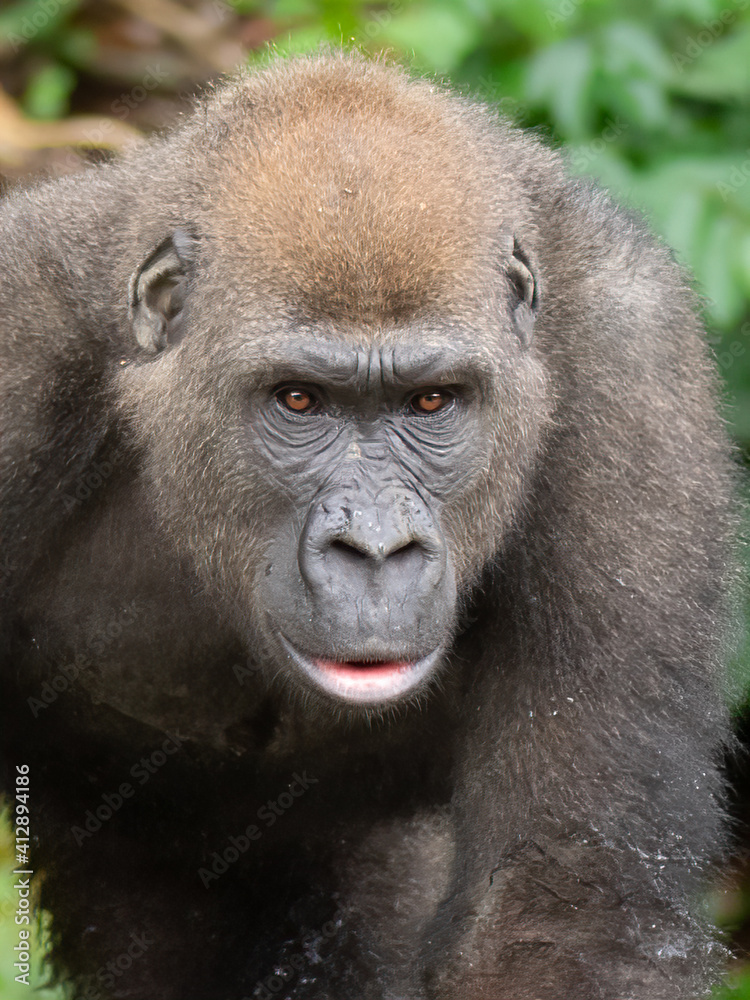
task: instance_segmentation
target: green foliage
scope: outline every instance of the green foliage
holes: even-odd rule
[[[712,1000],[750,1000],[750,972],[739,970],[728,976],[726,984],[712,993]]]
[[[28,55],[55,61],[59,58],[62,64],[69,63],[77,69],[85,68],[96,51],[95,39],[90,31],[77,26],[75,16],[86,0],[57,0],[42,7],[39,0],[18,0],[0,11],[0,56],[9,51],[15,55]],[[59,113],[65,113],[62,105]]]
[[[54,62],[41,67],[32,77],[23,96],[23,108],[32,118],[47,119],[56,119],[64,116],[69,108],[69,100],[76,83],[76,74],[68,67]]]
[[[42,45],[53,40],[64,25],[69,21],[83,0],[65,0],[42,8],[37,0],[21,0],[12,3],[0,12],[0,39],[10,39],[12,44],[23,43]]]

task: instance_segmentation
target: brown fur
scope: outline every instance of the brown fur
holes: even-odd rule
[[[240,254],[253,261],[282,300],[313,316],[376,322],[430,308],[440,309],[455,292],[456,282],[472,281],[491,233],[498,231],[498,212],[488,198],[488,149],[483,150],[481,115],[462,115],[450,99],[426,83],[410,82],[396,71],[377,66],[359,67],[333,60],[311,76],[303,63],[290,64],[285,72],[251,78],[236,95],[238,102],[252,101],[254,123],[225,167],[215,196],[216,224]],[[220,112],[232,114],[234,108],[223,103]],[[473,148],[477,154],[467,159],[466,148]]]

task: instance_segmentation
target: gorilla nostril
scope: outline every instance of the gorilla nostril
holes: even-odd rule
[[[351,542],[340,539],[334,539],[329,544],[329,548],[335,552],[350,558],[354,558],[362,560],[369,558],[370,553],[359,547]]]
[[[416,555],[420,555],[422,551],[422,547],[416,540],[412,540],[399,547],[392,548],[390,552],[386,553],[386,557],[392,560],[406,561]]]

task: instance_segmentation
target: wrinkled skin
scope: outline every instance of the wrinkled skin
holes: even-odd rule
[[[288,61],[224,85],[174,132],[92,172],[10,196],[0,208],[0,372],[4,749],[8,790],[28,764],[39,903],[52,913],[53,967],[78,996],[171,1000],[688,1000],[714,981],[723,954],[706,919],[691,906],[723,844],[719,758],[729,734],[720,696],[721,664],[731,623],[735,480],[692,293],[665,249],[599,193],[567,179],[561,158],[464,99],[383,65],[335,54]]]

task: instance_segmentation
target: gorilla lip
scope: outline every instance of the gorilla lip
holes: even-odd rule
[[[307,656],[299,652],[285,637],[281,636],[285,649],[295,663],[316,685],[337,698],[362,704],[380,703],[405,696],[433,671],[442,652],[440,647],[419,660],[398,660],[387,658],[376,660],[354,660],[340,661],[322,657]]]

